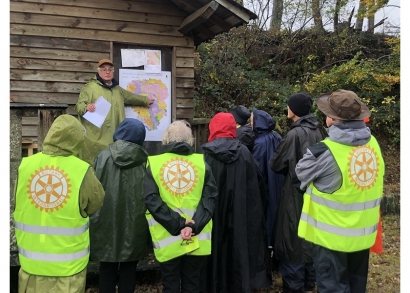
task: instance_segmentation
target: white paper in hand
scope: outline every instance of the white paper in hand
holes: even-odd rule
[[[100,96],[96,102],[95,105],[95,110],[96,111],[92,112],[87,111],[83,116],[83,118],[84,118],[99,128],[101,128],[102,125],[105,120],[108,113],[111,107],[111,104],[101,96]]]

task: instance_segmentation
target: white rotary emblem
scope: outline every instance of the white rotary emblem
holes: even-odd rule
[[[175,195],[179,195],[184,196],[184,194],[188,194],[196,185],[198,175],[196,175],[197,171],[193,165],[189,161],[182,158],[176,158],[172,159],[165,164],[161,170],[161,176],[160,180],[164,183],[161,185],[165,185],[166,189],[170,191]]]
[[[68,189],[72,186],[67,183],[71,180],[67,178],[67,174],[64,174],[64,170],[60,171],[58,166],[55,170],[53,165],[50,169],[47,165],[44,169],[40,166],[40,171],[36,170],[34,174],[31,175],[32,180],[28,180],[30,185],[27,185],[29,196],[36,208],[40,207],[40,211],[43,211],[43,209],[47,212],[56,209],[63,208],[63,203],[67,203],[66,199],[70,198],[68,194],[72,191]]]
[[[349,159],[349,177],[351,177],[351,182],[354,182],[358,189],[362,189],[369,188],[374,185],[377,177],[379,163],[377,162],[377,158],[376,154],[373,149],[368,146],[360,146],[352,149],[351,157]]]

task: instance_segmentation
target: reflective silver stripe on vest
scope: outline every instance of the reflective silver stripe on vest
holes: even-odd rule
[[[212,233],[208,232],[210,233],[201,233],[196,236],[198,240],[211,240],[212,236]]]
[[[43,261],[51,261],[55,262],[70,261],[74,261],[88,255],[90,249],[89,245],[87,248],[81,251],[73,253],[63,254],[43,253],[26,250],[20,247],[18,247],[19,253],[25,257],[32,260]]]
[[[180,214],[182,214],[183,213],[192,218],[196,211],[197,210],[193,210],[178,208],[176,208],[172,210]],[[159,223],[153,218],[147,220],[150,227],[155,225]]]
[[[153,218],[151,219],[147,219],[148,224],[150,227],[155,225],[159,223],[154,219]]]
[[[182,214],[183,213],[192,218],[194,215],[196,211],[196,210],[185,209],[181,208],[176,208],[172,210],[180,214]]]
[[[335,210],[346,211],[346,212],[351,211],[361,211],[379,206],[381,201],[381,198],[364,202],[346,204],[326,199],[317,195],[312,192],[312,188],[310,185],[305,192],[310,195],[312,201],[318,204],[323,205]]]
[[[73,236],[80,235],[87,231],[89,227],[89,222],[88,222],[84,225],[80,227],[74,228],[60,227],[56,227],[42,226],[32,225],[21,223],[16,221],[15,223],[15,227],[20,230],[25,232],[37,234],[55,235],[66,236]]]
[[[159,249],[174,243],[179,241],[183,242],[181,241],[183,240],[180,235],[178,236],[170,236],[164,239],[157,242],[153,242],[153,247],[157,249]]]
[[[300,219],[306,222],[310,225],[320,230],[330,233],[342,236],[352,237],[356,237],[369,235],[377,231],[378,226],[378,222],[373,226],[366,227],[362,228],[353,228],[351,229],[338,227],[318,221],[310,216],[304,212],[302,212],[301,217]]]

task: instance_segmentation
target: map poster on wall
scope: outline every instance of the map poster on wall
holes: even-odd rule
[[[148,94],[149,98],[154,98],[155,100],[153,104],[148,108],[136,106],[129,106],[125,107],[125,113],[127,118],[133,118],[137,119],[143,123],[146,129],[146,141],[161,141],[164,132],[171,122],[171,72],[164,71],[159,73],[152,74],[141,70],[121,69],[119,71],[119,85],[128,91],[138,94]]]
[[[145,70],[148,72],[156,73],[160,73],[161,71],[161,51],[159,50],[145,50],[146,61]]]

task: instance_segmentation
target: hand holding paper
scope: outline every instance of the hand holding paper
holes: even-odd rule
[[[101,96],[100,96],[96,102],[95,105],[95,111],[93,112],[87,112],[83,115],[83,119],[84,118],[99,128],[101,128],[102,125],[105,120],[108,113],[111,107],[111,104]]]

